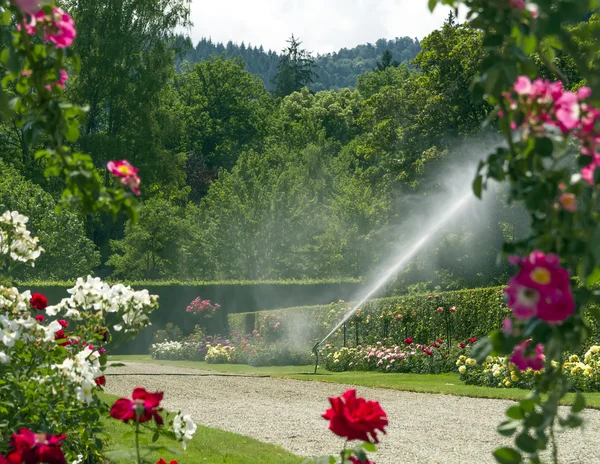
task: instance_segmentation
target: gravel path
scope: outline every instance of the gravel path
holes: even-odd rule
[[[302,456],[332,454],[341,448],[343,441],[327,430],[327,422],[319,416],[328,408],[328,397],[340,395],[349,385],[226,374],[141,363],[126,363],[125,367],[114,368],[108,371],[106,389],[108,393],[128,397],[135,386],[143,386],[150,391],[165,391],[163,405],[167,410],[188,412],[198,424],[239,433],[269,443],[277,444],[289,451]],[[509,401],[470,398],[445,395],[423,394],[365,387],[356,387],[359,395],[380,402],[389,417],[388,434],[384,437],[375,456],[377,464],[474,464],[495,462],[491,456],[500,439],[494,429],[502,419]],[[586,428],[582,431],[566,431],[558,433],[560,463],[599,463],[600,458],[597,447],[600,436],[600,411],[590,410],[585,412]],[[194,376],[172,375],[167,374],[197,374]]]

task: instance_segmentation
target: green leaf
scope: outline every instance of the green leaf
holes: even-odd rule
[[[503,447],[504,448],[499,448],[495,450],[493,454],[496,460],[501,464],[518,464],[522,463],[522,458],[521,454],[517,451],[511,448]]]
[[[520,406],[518,405],[514,405],[516,406],[512,406],[506,410],[506,416],[512,419],[516,420],[520,420],[524,418],[524,415],[522,410]]]
[[[377,448],[375,444],[368,442],[364,442],[362,445],[363,449],[364,449],[368,452],[376,452],[377,450]]]
[[[509,420],[505,421],[499,425],[497,429],[498,433],[504,436],[512,436],[515,432],[519,425],[519,421]]]
[[[155,442],[159,439],[160,435],[160,434],[159,430],[156,430],[152,437],[152,441],[153,443]]]
[[[600,281],[600,267],[595,267],[593,271],[591,273],[586,279],[586,287],[591,287],[599,281]]]
[[[436,6],[437,6],[438,0],[429,0],[428,3],[428,5],[430,12],[433,12]]]
[[[578,392],[577,391],[576,396],[576,397],[571,409],[573,413],[578,413],[582,411],[585,407],[586,402],[584,397],[582,393]]]
[[[517,436],[515,442],[518,448],[530,454],[537,452],[537,441],[526,433],[522,433]]]
[[[483,181],[483,176],[481,175],[477,175],[477,176],[473,182],[472,187],[474,193],[480,200],[482,195]]]
[[[113,363],[108,367],[125,367],[125,364],[123,363]]]

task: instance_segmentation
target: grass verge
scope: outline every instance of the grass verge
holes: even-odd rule
[[[147,455],[147,461],[153,463],[162,458],[168,463],[175,459],[179,464],[195,464],[199,463],[222,464],[300,464],[304,459],[288,452],[277,446],[260,442],[251,438],[233,433],[198,425],[198,429],[192,440],[187,445],[187,450],[183,452],[181,444],[162,436],[156,444],[161,445],[181,453],[177,454],[165,452],[153,452]],[[108,451],[121,450],[134,450],[134,437],[126,434],[134,429],[131,424],[126,424],[110,418],[104,420],[104,430],[110,437],[107,448]],[[131,458],[111,459],[110,463],[117,464],[136,464],[135,459]],[[107,404],[111,404],[118,398],[111,395],[101,394],[102,398]]]
[[[148,355],[129,355],[127,356],[111,356],[109,361],[137,362],[196,369],[206,371],[220,372],[253,375],[264,375],[273,377],[286,378],[308,381],[316,381],[347,384],[357,386],[384,388],[422,393],[441,394],[482,398],[517,400],[524,398],[529,392],[528,390],[495,388],[466,385],[459,380],[459,375],[452,373],[435,375],[425,374],[405,374],[370,372],[331,372],[319,369],[316,375],[312,375],[314,371],[314,366],[289,366],[255,367],[239,364],[208,364],[203,362],[154,360]],[[586,407],[600,410],[600,393],[585,393]],[[574,399],[574,394],[569,394],[562,402],[566,405],[570,405]]]

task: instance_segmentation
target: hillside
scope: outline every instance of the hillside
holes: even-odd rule
[[[317,66],[316,71],[319,76],[310,88],[314,90],[337,89],[356,86],[356,76],[373,69],[385,50],[389,49],[392,53],[394,59],[403,62],[408,62],[417,55],[421,48],[418,39],[412,39],[408,37],[404,37],[391,40],[380,39],[374,44],[363,44],[350,49],[343,48],[337,52],[315,56]],[[270,50],[266,51],[262,46],[258,47],[244,44],[235,44],[230,41],[226,45],[213,42],[209,39],[203,38],[196,46],[187,53],[185,60],[192,62],[198,62],[213,56],[218,56],[223,54],[227,57],[233,57],[240,56],[246,64],[246,69],[253,74],[260,76],[268,90],[272,90],[273,86],[271,80],[276,72],[280,57],[279,53]]]

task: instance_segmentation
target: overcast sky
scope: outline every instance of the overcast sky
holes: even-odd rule
[[[442,24],[449,10],[438,6],[433,14],[429,12],[426,0],[192,0],[192,20],[194,24],[190,32],[195,45],[201,37],[211,37],[213,41],[225,43],[230,40],[234,42],[263,46],[267,49],[282,50],[286,40],[292,33],[303,41],[304,47],[315,53],[327,53],[369,42],[373,43],[380,38],[392,39],[405,36],[422,38]]]

